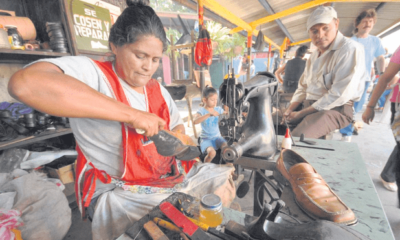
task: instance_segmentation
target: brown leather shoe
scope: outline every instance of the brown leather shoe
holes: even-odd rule
[[[296,202],[303,211],[314,218],[332,221],[341,224],[351,225],[356,223],[357,219],[352,210],[344,204],[342,200],[336,195],[324,180],[308,162],[295,152],[284,148],[276,164],[277,171],[274,171],[274,176],[277,181],[286,185],[289,182],[294,193]]]

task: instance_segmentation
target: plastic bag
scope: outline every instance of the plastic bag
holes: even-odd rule
[[[262,31],[259,31],[258,35],[257,36],[255,46],[254,44],[253,48],[258,51],[262,51],[265,47],[264,35],[263,35]]]
[[[17,192],[14,203],[12,208],[21,212],[22,213],[21,218],[25,225],[18,227],[22,234],[22,239],[27,240],[62,240],[68,231],[71,225],[71,210],[68,201],[66,197],[56,184],[45,180],[47,178],[42,174],[33,172],[11,180],[0,187],[0,192]]]
[[[213,52],[212,47],[210,36],[207,30],[206,29],[202,29],[199,34],[199,36],[198,40],[196,44],[195,53],[195,62],[200,66],[210,66],[212,62],[212,56]]]

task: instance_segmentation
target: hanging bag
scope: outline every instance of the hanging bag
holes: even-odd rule
[[[196,44],[195,53],[195,62],[200,66],[210,66],[212,62],[212,54],[213,54],[210,36],[207,30],[206,29],[202,29],[199,34],[199,36],[198,40]]]

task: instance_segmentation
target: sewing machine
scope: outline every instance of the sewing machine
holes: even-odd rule
[[[225,139],[228,141],[228,145],[222,149],[222,156],[225,161],[232,162],[244,155],[263,160],[267,160],[273,157],[277,148],[275,132],[271,114],[271,99],[277,89],[277,81],[274,75],[268,72],[261,72],[245,83],[238,83],[233,74],[224,81],[220,88],[220,102],[230,108],[228,115],[221,119],[219,123],[220,130]]]

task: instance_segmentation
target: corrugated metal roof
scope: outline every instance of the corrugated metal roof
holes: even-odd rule
[[[261,18],[271,15],[264,8],[259,1],[266,1],[264,0],[214,0],[233,14],[237,16],[246,22],[250,23]],[[332,4],[338,13],[338,17],[340,21],[339,30],[346,36],[351,36],[354,28],[354,21],[358,14],[364,10],[371,8],[376,8],[382,2],[341,2]],[[309,38],[306,28],[306,23],[309,16],[315,8],[311,8],[293,14],[280,19],[283,24],[295,41],[301,41]],[[400,21],[399,11],[400,7],[400,1],[398,2],[387,2],[378,10],[378,20],[371,32],[372,35],[376,35],[381,32]],[[259,25],[256,29],[261,30],[263,34],[279,45],[281,45],[285,37],[284,33],[275,21]],[[276,13],[292,8],[312,1],[302,0],[266,0]],[[187,0],[187,2],[194,2],[191,0]],[[218,15],[218,11],[213,12]],[[180,3],[185,0],[179,0]],[[208,10],[213,11],[213,9]]]

